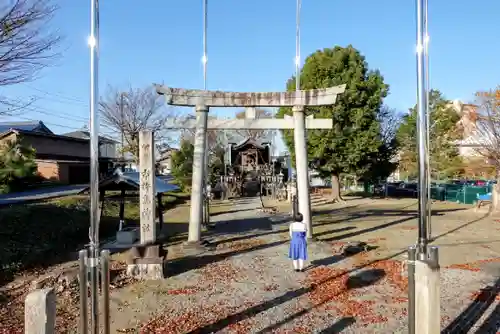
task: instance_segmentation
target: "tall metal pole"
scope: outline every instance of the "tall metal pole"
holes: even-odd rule
[[[296,91],[300,90],[300,16],[301,4],[301,0],[297,0],[296,5],[296,45],[295,64],[296,86]]]
[[[203,56],[202,60],[203,66],[203,89],[206,90],[207,88],[207,64],[208,60],[207,55],[207,12],[208,0],[203,0]]]
[[[295,65],[296,87],[296,91],[300,91],[300,32],[300,18],[301,4],[301,0],[297,0],[296,3],[296,40],[295,61]],[[296,201],[298,201],[298,179],[296,176],[295,181],[295,198],[292,197],[292,203],[293,209],[298,211],[298,208],[296,208]],[[296,212],[294,211],[294,216]],[[296,168],[297,171],[297,165]]]
[[[206,90],[207,88],[207,64],[208,60],[207,55],[207,26],[208,22],[207,18],[208,0],[203,0],[203,55],[202,59],[203,67],[203,89]],[[203,191],[205,195],[204,198],[204,206],[203,215],[204,219],[202,220],[205,224],[209,224],[209,212],[208,214],[209,207],[208,198],[209,194],[207,193],[208,181],[208,164],[209,160],[208,147],[208,139],[205,142],[205,158],[203,172],[204,187]]]
[[[427,159],[428,181],[428,194],[427,192],[428,200],[427,204],[428,206],[427,210],[428,212],[427,225],[428,238],[432,240],[432,204],[431,189],[432,171],[430,161],[431,144],[430,137],[431,122],[430,107],[430,88],[429,65],[429,43],[428,20],[428,0],[425,0],[425,8],[424,12],[425,30],[424,48],[425,56],[425,75],[426,97],[426,120],[427,142]]]
[[[425,4],[425,0],[416,0],[417,42],[417,124],[418,150],[418,164],[419,186],[419,198],[418,202],[419,216],[418,245],[420,254],[425,254],[427,250],[428,238],[427,230],[428,214],[427,206],[428,198],[427,194],[428,190],[427,147],[427,130],[426,123],[427,117],[426,112],[425,63],[424,45],[425,35],[425,20],[424,16]]]
[[[124,141],[124,93],[121,93],[120,100],[120,105],[121,129],[121,147],[122,153],[121,151],[122,165],[122,172],[125,172],[125,160]]]
[[[90,279],[91,301],[91,312],[90,316],[91,324],[91,333],[95,334],[99,334],[99,316],[98,281],[99,269],[98,265],[99,257],[99,191],[98,187],[99,179],[98,150],[98,137],[99,131],[98,108],[98,96],[99,92],[98,87],[98,68],[99,46],[99,0],[91,0],[91,9],[89,47],[90,45],[90,224],[89,237],[90,241],[89,246],[90,250],[89,255]]]

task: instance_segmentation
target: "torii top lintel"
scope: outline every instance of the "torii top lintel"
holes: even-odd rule
[[[192,106],[203,105],[207,107],[272,107],[295,106],[312,106],[333,105],[336,101],[337,95],[344,92],[346,84],[333,87],[321,89],[292,91],[288,92],[234,92],[214,91],[200,90],[177,88],[173,88],[155,84],[157,94],[165,96],[167,104],[177,106]]]

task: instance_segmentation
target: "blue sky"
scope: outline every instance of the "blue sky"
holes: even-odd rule
[[[101,0],[100,89],[103,94],[109,84],[118,87],[143,87],[155,82],[175,87],[202,88],[202,0],[169,0],[123,1]],[[209,0],[208,59],[208,88],[236,91],[279,91],[284,89],[286,80],[294,73],[295,39],[295,0],[257,0],[247,1]],[[302,58],[318,49],[351,44],[364,54],[371,68],[380,70],[390,87],[390,94],[385,103],[403,112],[415,103],[416,68],[415,61],[415,1],[401,0],[302,0],[301,47]],[[500,83],[500,68],[496,59],[500,53],[498,13],[500,9],[500,0],[478,0],[473,2],[464,0],[444,1],[429,0],[431,79],[431,87],[440,89],[448,98],[471,101],[476,90],[492,88]],[[67,132],[82,126],[88,117],[89,71],[89,51],[86,44],[89,31],[89,0],[60,1],[61,9],[51,24],[54,29],[59,29],[64,37],[65,52],[58,66],[46,69],[39,80],[6,89],[8,96],[22,97],[37,96],[39,100],[21,117],[45,121],[54,132]],[[227,116],[235,111],[217,111],[218,116]]]

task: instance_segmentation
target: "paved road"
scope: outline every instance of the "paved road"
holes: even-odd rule
[[[23,192],[12,193],[8,194],[0,195],[0,206],[13,204],[20,203],[28,201],[33,201],[42,200],[73,195],[76,194],[87,187],[87,185],[70,185],[68,186],[62,186],[42,188]]]

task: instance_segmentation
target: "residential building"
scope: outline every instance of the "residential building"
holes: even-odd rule
[[[479,128],[478,130],[477,122],[479,118],[477,111],[478,106],[473,104],[468,104],[458,100],[455,100],[451,102],[450,106],[454,108],[460,117],[459,121],[457,123],[457,127],[463,131],[462,139],[455,142],[458,147],[459,153],[463,158],[472,160],[477,159],[483,159],[477,152],[478,150],[487,141],[487,137]],[[390,176],[390,181],[396,181],[400,180],[400,173],[399,168]],[[395,161],[399,161],[399,154],[398,154]]]
[[[102,136],[99,136],[99,157],[112,159],[116,159],[118,157],[117,150],[117,146],[118,142],[110,138]],[[85,130],[76,131],[62,134],[64,136],[83,139],[90,140],[90,132]]]
[[[0,123],[0,143],[9,140],[20,140],[24,145],[31,146],[36,151],[36,160],[39,174],[46,179],[56,180],[63,183],[72,184],[80,184],[89,182],[90,168],[90,143],[89,139],[54,134],[42,121],[35,121],[31,122],[8,122]],[[99,159],[99,168],[102,173],[106,173],[113,163],[114,159],[110,157],[102,156]]]
[[[178,149],[174,148],[166,148],[165,150],[161,151],[157,160],[157,169],[160,174],[170,174],[172,170],[172,155],[173,153],[178,151]]]

